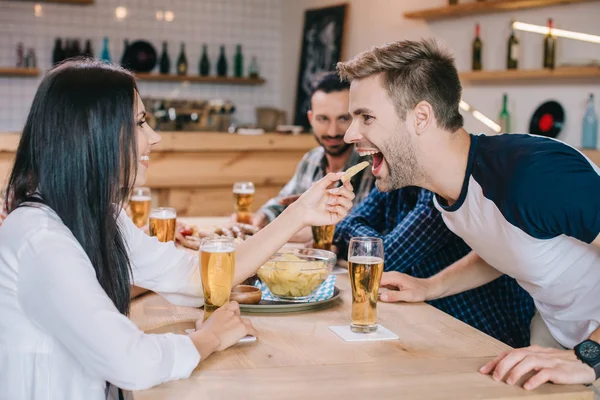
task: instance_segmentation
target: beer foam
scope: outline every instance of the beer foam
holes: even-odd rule
[[[213,253],[223,253],[234,252],[235,250],[235,246],[233,246],[227,243],[211,243],[200,247],[200,251],[208,252]]]
[[[253,194],[255,193],[255,189],[253,188],[234,188],[233,193],[236,194]]]
[[[152,200],[151,196],[135,195],[130,198],[130,201],[137,201],[141,202],[142,201],[150,201]]]
[[[150,218],[157,219],[175,219],[177,215],[175,210],[171,209],[153,209],[150,214]]]
[[[382,263],[385,261],[383,259],[379,257],[369,256],[353,256],[348,259],[348,262],[351,262],[357,264],[377,264]]]

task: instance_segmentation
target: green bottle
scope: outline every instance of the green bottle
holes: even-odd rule
[[[188,66],[187,59],[185,53],[185,44],[181,42],[181,48],[177,63],[177,74],[180,75],[186,75]]]
[[[511,131],[510,120],[510,115],[508,111],[508,100],[506,92],[503,96],[503,107],[499,115],[499,121],[501,128],[501,133],[508,133]]]
[[[242,51],[241,45],[238,44],[236,47],[236,53],[234,57],[234,69],[235,77],[241,78],[244,74],[244,65]]]
[[[201,76],[208,76],[210,72],[210,63],[207,52],[207,46],[208,45],[204,44],[201,58],[199,68],[199,72]]]

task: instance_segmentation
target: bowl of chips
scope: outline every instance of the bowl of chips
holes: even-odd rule
[[[319,287],[327,278],[331,272],[336,262],[337,258],[335,254],[329,251],[316,249],[294,249],[293,251],[287,252],[279,252],[275,254],[259,268],[257,274],[259,278],[269,289],[273,295],[283,300],[304,301],[311,297]]]

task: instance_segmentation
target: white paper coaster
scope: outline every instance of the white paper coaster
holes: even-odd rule
[[[255,336],[247,335],[238,342],[239,343],[251,342],[255,342],[257,339]],[[196,330],[194,329],[185,329],[186,334],[190,334],[194,332]]]
[[[362,341],[371,341],[392,340],[396,340],[400,338],[396,334],[384,327],[378,324],[378,328],[376,332],[370,333],[358,333],[352,332],[349,325],[339,326],[331,326],[328,328],[345,341],[351,342]]]

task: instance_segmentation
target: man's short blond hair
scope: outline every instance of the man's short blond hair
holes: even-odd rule
[[[454,62],[454,58],[448,53],[442,50],[434,40],[427,40],[415,41],[404,40],[373,48],[358,55],[349,61],[337,63],[337,69],[341,78],[349,81],[366,78],[378,74],[383,74],[383,85],[392,99],[400,118],[405,121],[407,111],[412,109],[421,101],[427,101],[432,107],[439,127],[446,130],[453,132],[463,126],[463,119],[459,111],[459,103],[461,99],[462,89]]]

